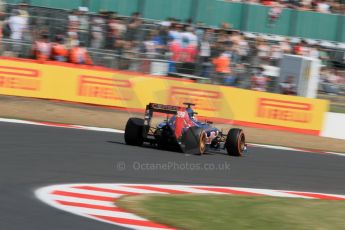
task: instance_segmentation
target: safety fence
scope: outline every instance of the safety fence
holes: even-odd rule
[[[213,71],[211,64],[207,66],[203,66],[203,64],[199,62],[199,58],[197,58],[197,62],[193,64],[187,64],[180,62],[174,62],[174,68],[170,68],[172,63],[170,55],[132,52],[128,51],[122,52],[119,54],[113,50],[99,49],[89,48],[88,51],[93,61],[94,65],[119,70],[126,70],[138,72],[151,75],[170,76],[181,78],[193,79],[205,83],[209,83],[212,81]],[[26,58],[33,58],[32,43],[28,42],[8,39],[4,39],[0,45],[0,56]],[[248,64],[240,66],[242,67],[240,68],[233,67],[233,74],[239,78],[235,86],[242,88],[250,88],[250,78],[253,73],[253,68]],[[273,75],[268,90],[273,91],[275,82]],[[207,77],[202,71],[208,71]]]
[[[18,60],[0,59],[0,94],[39,98],[52,99],[84,103],[125,108],[129,110],[142,111],[148,103],[152,102],[165,104],[180,105],[184,102],[191,102],[198,104],[196,108],[201,116],[217,122],[232,123],[242,125],[257,125],[273,127],[285,130],[318,135],[322,129],[325,114],[328,110],[328,102],[324,100],[304,98],[252,91],[223,86],[196,83],[190,80],[182,80],[164,77],[145,75],[139,73],[115,71],[109,69],[98,67],[79,66],[52,62],[40,63],[30,60]]]
[[[193,65],[179,62],[174,62],[174,68],[170,68],[172,63],[169,55],[140,53],[136,52],[125,51],[120,54],[113,50],[98,49],[90,48],[88,50],[95,66],[101,66],[117,70],[127,70],[151,75],[170,76],[174,77],[192,79],[202,83],[211,83],[214,75],[214,70],[211,63],[202,63],[199,57]],[[224,86],[226,84],[240,88],[247,89],[251,89],[251,78],[255,73],[257,64],[250,62],[249,63],[241,62],[239,66],[238,63],[232,63],[232,75],[236,79],[231,83],[223,82]],[[24,58],[33,58],[32,46],[31,42],[7,39],[3,39],[0,45],[0,56],[6,56]],[[266,70],[262,73],[266,76],[270,78],[266,90],[269,92],[274,92],[277,87],[279,74],[279,68],[269,65],[262,65]],[[345,95],[345,85],[337,83],[329,83],[322,81],[319,85],[319,92],[322,94]],[[345,104],[343,101],[342,106]],[[327,52],[331,52],[329,49]]]

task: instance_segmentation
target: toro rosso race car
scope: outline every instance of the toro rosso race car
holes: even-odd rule
[[[146,110],[144,119],[138,118],[130,118],[127,122],[124,135],[126,144],[130,145],[141,146],[145,143],[148,143],[159,148],[177,147],[179,149],[183,152],[193,154],[199,154],[201,155],[208,151],[217,151],[226,150],[229,155],[234,156],[242,156],[246,149],[245,138],[244,132],[240,129],[231,129],[226,135],[220,130],[212,126],[212,122],[202,122],[198,121],[195,115],[197,114],[191,107],[196,105],[189,103],[184,103],[185,107],[157,104],[151,103],[146,106]],[[164,114],[167,116],[166,120],[154,127],[151,126],[151,122],[154,112]]]

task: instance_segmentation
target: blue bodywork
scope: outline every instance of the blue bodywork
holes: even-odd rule
[[[208,138],[209,137],[210,137],[212,132],[215,132],[217,136],[217,134],[221,131],[207,123],[198,121],[196,120],[194,115],[195,115],[194,111],[190,108],[189,108],[186,110],[189,116],[189,117],[195,126],[202,128],[206,133]],[[167,125],[173,130],[175,130],[175,124],[176,116],[177,115],[173,116],[167,121],[165,121],[161,123],[156,127],[159,129],[160,129]],[[186,130],[185,128],[184,133]]]

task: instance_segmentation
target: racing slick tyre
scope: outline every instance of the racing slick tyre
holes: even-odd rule
[[[199,154],[201,155],[205,153],[206,149],[206,142],[207,136],[206,132],[202,128],[194,126],[195,127],[191,127],[186,131],[185,136],[185,147],[184,152],[186,153],[195,154]]]
[[[143,134],[144,120],[140,118],[129,118],[129,120],[127,122],[125,129],[125,133],[124,138],[125,136],[125,142],[127,145],[131,145],[140,146],[143,144]]]
[[[229,155],[234,156],[243,156],[243,153],[246,147],[245,142],[245,136],[243,130],[239,129],[230,129],[230,131],[228,132],[225,144],[225,147]]]

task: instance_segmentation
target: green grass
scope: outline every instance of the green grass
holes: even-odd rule
[[[345,113],[345,96],[333,95],[322,94],[318,94],[318,98],[321,99],[328,100],[330,103],[330,112],[339,113]]]
[[[330,108],[330,112],[339,113],[345,113],[345,106],[333,105],[331,104]]]
[[[142,196],[126,197],[119,200],[116,204],[123,208],[131,211],[156,222],[180,229],[203,230],[213,229],[220,230],[227,230],[231,229],[238,230],[244,229],[273,230],[297,230],[304,229],[317,230],[332,229],[336,230],[345,229],[345,201],[310,200],[294,198],[258,197],[215,195],[185,195],[163,196],[146,195]]]

